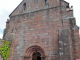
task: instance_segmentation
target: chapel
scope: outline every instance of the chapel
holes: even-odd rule
[[[79,28],[76,24],[76,20],[74,16],[73,15],[73,8],[72,6],[70,7],[68,2],[67,2],[63,0],[23,0],[15,9],[9,16],[10,20],[9,18],[6,23],[6,29],[5,27],[4,32],[3,39],[11,42],[10,53],[10,55],[7,60],[75,60],[80,58],[80,47],[79,32]]]

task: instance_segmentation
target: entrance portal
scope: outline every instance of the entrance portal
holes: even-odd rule
[[[41,54],[40,53],[36,51],[37,52],[34,52],[32,56],[33,56],[32,59],[33,60],[41,60],[41,56],[40,58]]]
[[[28,48],[24,57],[24,60],[45,60],[45,54],[44,50],[40,47],[35,45],[36,46],[32,46]]]

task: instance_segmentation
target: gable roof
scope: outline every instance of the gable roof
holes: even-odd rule
[[[24,0],[13,10],[13,11],[9,16],[10,18],[11,15],[19,6]]]
[[[64,2],[68,4],[69,4],[69,3],[63,0],[62,1]]]
[[[11,16],[16,9],[22,4],[24,0],[13,10],[13,11],[9,16],[10,18]],[[62,1],[68,4],[69,4],[69,3],[63,0],[60,1]]]

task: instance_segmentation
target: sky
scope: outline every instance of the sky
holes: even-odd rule
[[[0,37],[1,39],[3,35],[3,31],[5,28],[7,19],[9,19],[9,17],[8,17],[11,12],[19,5],[22,0],[0,0]],[[79,16],[80,12],[80,0],[64,0],[70,3],[70,7],[72,4],[74,11],[74,17],[76,18],[76,22],[77,26],[79,26],[80,28],[80,14]]]

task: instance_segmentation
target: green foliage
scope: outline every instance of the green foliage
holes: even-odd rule
[[[10,44],[12,44],[8,41],[3,41],[5,40],[1,41],[4,43],[0,46],[0,54],[3,58],[4,60],[8,60],[7,59],[10,54]]]

